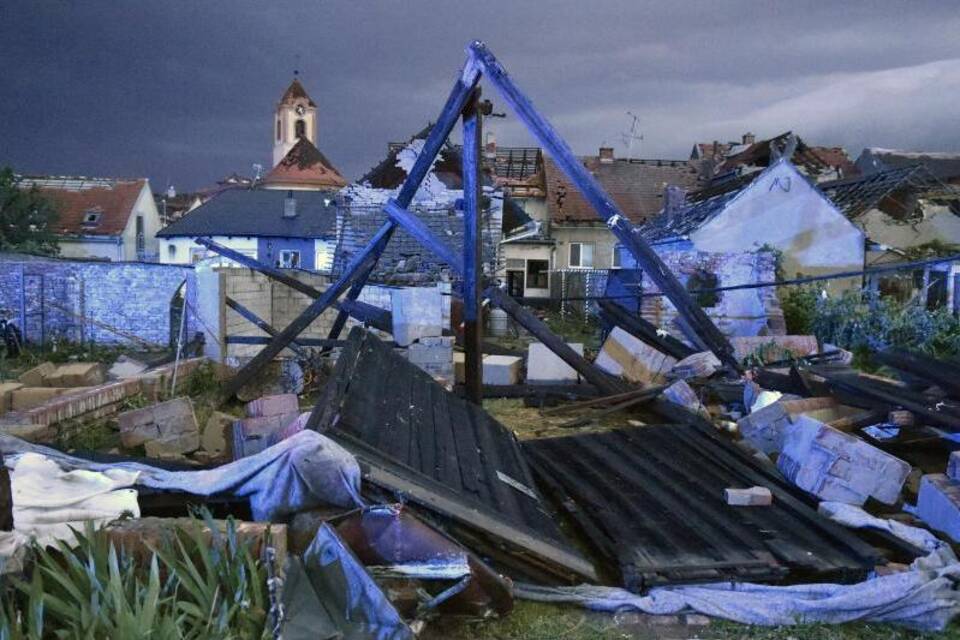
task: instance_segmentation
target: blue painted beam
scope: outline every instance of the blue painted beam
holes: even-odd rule
[[[682,285],[654,251],[641,239],[632,225],[596,180],[587,170],[548,121],[539,114],[527,96],[522,93],[496,58],[481,41],[473,41],[466,50],[486,77],[498,90],[503,98],[599,215],[618,239],[634,256],[638,264],[675,306],[690,328],[718,357],[723,363],[737,371],[743,371],[728,341],[686,291]]]
[[[388,214],[391,220],[401,226],[422,245],[446,263],[459,275],[463,275],[463,258],[459,256],[424,224],[422,220],[413,213],[402,208],[395,200],[390,199],[384,207],[384,211]]]
[[[340,301],[340,308],[349,314],[349,316],[367,325],[375,328],[381,331],[392,334],[393,329],[392,316],[392,312],[370,304],[355,300],[344,299]]]
[[[464,198],[463,285],[464,316],[465,376],[466,399],[481,406],[483,397],[482,364],[482,345],[483,337],[480,309],[482,281],[481,208],[482,187],[481,176],[481,156],[482,116],[479,111],[480,88],[476,88],[463,113],[463,140],[462,167]]]

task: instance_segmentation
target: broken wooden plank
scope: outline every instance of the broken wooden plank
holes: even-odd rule
[[[697,352],[696,350],[667,333],[660,330],[649,322],[637,316],[633,316],[615,302],[607,300],[599,300],[598,304],[601,310],[601,315],[605,316],[610,323],[620,327],[638,339],[652,347],[676,359],[681,360]]]
[[[462,168],[464,197],[463,302],[464,342],[465,354],[465,385],[466,397],[472,402],[479,405],[482,401],[483,371],[483,327],[480,315],[483,271],[482,267],[481,202],[482,189],[481,178],[481,157],[482,115],[479,110],[480,87],[478,87],[467,104],[463,114],[463,135]]]

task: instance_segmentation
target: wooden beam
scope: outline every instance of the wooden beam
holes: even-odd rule
[[[280,333],[268,323],[260,318],[253,312],[249,309],[230,297],[226,295],[225,300],[226,305],[235,311],[244,318],[265,332],[271,337],[274,337]],[[309,355],[299,342],[295,341],[290,343],[289,348],[298,356],[306,359]],[[227,342],[230,343],[230,336],[227,336]]]
[[[482,322],[480,316],[483,272],[482,265],[481,212],[482,185],[481,180],[481,159],[482,115],[479,110],[480,89],[478,86],[463,113],[463,141],[462,164],[464,199],[463,297],[464,303],[465,397],[474,404],[482,405],[483,385],[482,345],[483,339]]]
[[[448,265],[459,275],[463,275],[464,271],[462,258],[426,226],[422,220],[413,213],[403,208],[396,200],[390,199],[383,208],[391,220],[401,226],[423,246],[428,249]]]
[[[608,374],[598,369],[576,352],[563,340],[550,331],[546,324],[537,318],[528,310],[520,305],[502,290],[496,287],[488,287],[485,292],[485,296],[496,306],[503,310],[528,331],[540,340],[543,344],[586,379],[590,383],[606,394],[613,394],[623,391],[628,385],[620,382]]]
[[[633,255],[637,263],[676,307],[680,316],[686,320],[689,326],[717,356],[723,363],[735,371],[743,372],[729,342],[687,292],[683,286],[659,257],[640,237],[636,230],[605,191],[550,124],[536,110],[531,102],[518,88],[502,66],[482,42],[474,41],[467,50],[488,81],[494,85],[518,117],[536,138],[599,216],[605,221],[613,234]]]
[[[324,338],[306,338],[302,337],[297,340],[297,344],[302,347],[316,347],[331,348],[344,346],[348,342],[341,340],[331,340]],[[256,336],[228,335],[226,338],[226,344],[255,345],[266,345],[270,343],[271,338],[267,336]]]
[[[598,301],[601,312],[609,321],[645,343],[658,350],[679,360],[696,353],[696,350],[670,335],[665,333],[661,334],[655,326],[642,318],[632,315],[620,305],[610,300],[602,300]]]

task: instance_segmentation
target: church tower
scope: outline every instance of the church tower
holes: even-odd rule
[[[280,162],[301,138],[305,139],[315,146],[317,142],[317,106],[307,94],[295,73],[295,77],[277,105],[274,120],[274,128],[273,167],[277,166]]]

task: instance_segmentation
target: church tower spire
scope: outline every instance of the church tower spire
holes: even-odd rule
[[[299,72],[295,69],[294,78],[278,103],[275,111],[274,128],[273,167],[278,164],[301,138],[308,140],[313,146],[317,146],[317,106],[306,92],[299,78]]]

